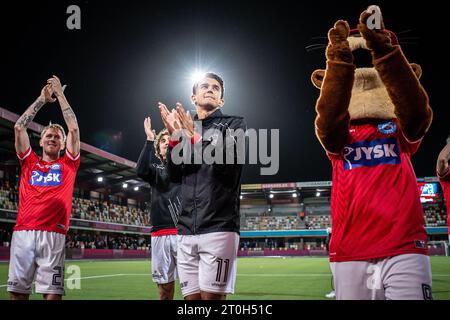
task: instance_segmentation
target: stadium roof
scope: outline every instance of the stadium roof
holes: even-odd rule
[[[148,187],[144,181],[137,177],[135,171],[136,163],[132,161],[110,153],[83,142],[81,142],[81,160],[80,167],[77,174],[76,186],[90,190],[102,192],[107,191],[111,194],[126,196],[128,198],[140,197],[148,193]],[[15,153],[14,140],[14,124],[20,116],[3,108],[0,108],[0,164],[7,165],[18,165],[18,161]],[[39,152],[40,148],[39,146],[40,132],[45,127],[35,122],[31,122],[28,131],[32,148]],[[127,189],[123,189],[123,182],[128,184]],[[98,177],[103,177],[103,182],[97,181]],[[139,187],[138,191],[133,190],[135,187]]]

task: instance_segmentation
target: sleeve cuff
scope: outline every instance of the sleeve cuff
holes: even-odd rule
[[[423,139],[423,137],[415,141],[410,141],[406,136],[403,131],[402,134],[404,138],[408,143],[413,145],[414,144],[421,143]]]
[[[173,148],[177,145],[178,145],[180,141],[178,140],[169,140],[169,147]]]
[[[202,136],[200,134],[196,133],[195,132],[193,137],[191,137],[191,144],[195,144],[201,140],[202,138]]]
[[[74,161],[78,160],[80,156],[80,152],[76,155],[71,154],[68,150],[69,149],[66,149],[66,153],[69,158],[70,159]]]
[[[23,161],[26,158],[30,155],[32,150],[30,145],[29,148],[23,153],[16,153],[19,160]]]
[[[196,133],[193,134],[195,135],[191,137],[191,144],[195,144],[202,140],[202,136],[200,134]],[[174,147],[179,144],[180,141],[178,140],[169,140],[169,146],[173,148]]]
[[[448,167],[446,172],[442,175],[441,175],[437,172],[436,171],[437,176],[441,179],[446,178],[448,176],[450,176],[450,167]]]

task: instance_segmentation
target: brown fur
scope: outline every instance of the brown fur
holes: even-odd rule
[[[368,16],[363,11],[358,28],[363,38],[349,40],[349,27],[345,21],[339,20],[328,33],[329,43],[326,51],[327,63],[327,70],[317,70],[312,73],[312,83],[321,90],[316,106],[317,117],[315,122],[316,134],[319,140],[325,149],[333,153],[340,153],[348,140],[350,120],[370,118],[389,119],[397,118],[401,129],[410,141],[415,141],[423,136],[430,126],[432,119],[432,111],[428,102],[428,96],[418,80],[422,72],[420,66],[415,64],[409,64],[400,47],[391,45],[389,34],[384,31],[384,24],[382,30],[369,30],[365,24]],[[366,48],[371,50],[374,68],[361,68],[357,69],[354,65],[351,50],[356,48]],[[366,43],[357,43],[364,40]]]

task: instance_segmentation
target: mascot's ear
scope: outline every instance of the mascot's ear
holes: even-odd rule
[[[316,70],[312,73],[311,80],[313,84],[316,88],[321,89],[322,84],[325,74],[325,70],[319,69],[317,70]]]
[[[416,75],[418,79],[420,79],[422,74],[422,70],[421,66],[415,63],[411,63],[410,65]]]

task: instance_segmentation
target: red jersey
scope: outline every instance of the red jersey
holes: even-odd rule
[[[396,120],[376,120],[369,123],[353,124],[349,127],[349,140],[340,154],[328,154],[333,168],[331,206],[333,236],[330,243],[330,261],[334,262],[375,259],[410,253],[428,254],[427,235],[424,225],[423,211],[420,201],[416,178],[410,159],[419,147],[421,140],[411,143],[404,136]]]
[[[40,159],[30,147],[24,154],[17,154],[20,161],[21,169],[21,174],[19,194],[19,205],[17,218],[14,231],[23,230],[42,230],[67,234],[72,204],[72,197],[76,173],[80,163],[80,154],[73,156],[67,149],[62,157],[52,162],[47,162]]]
[[[444,193],[444,198],[446,203],[447,211],[447,219],[448,233],[450,236],[450,170],[447,170],[447,172],[444,176],[440,177],[439,175],[441,185]]]

